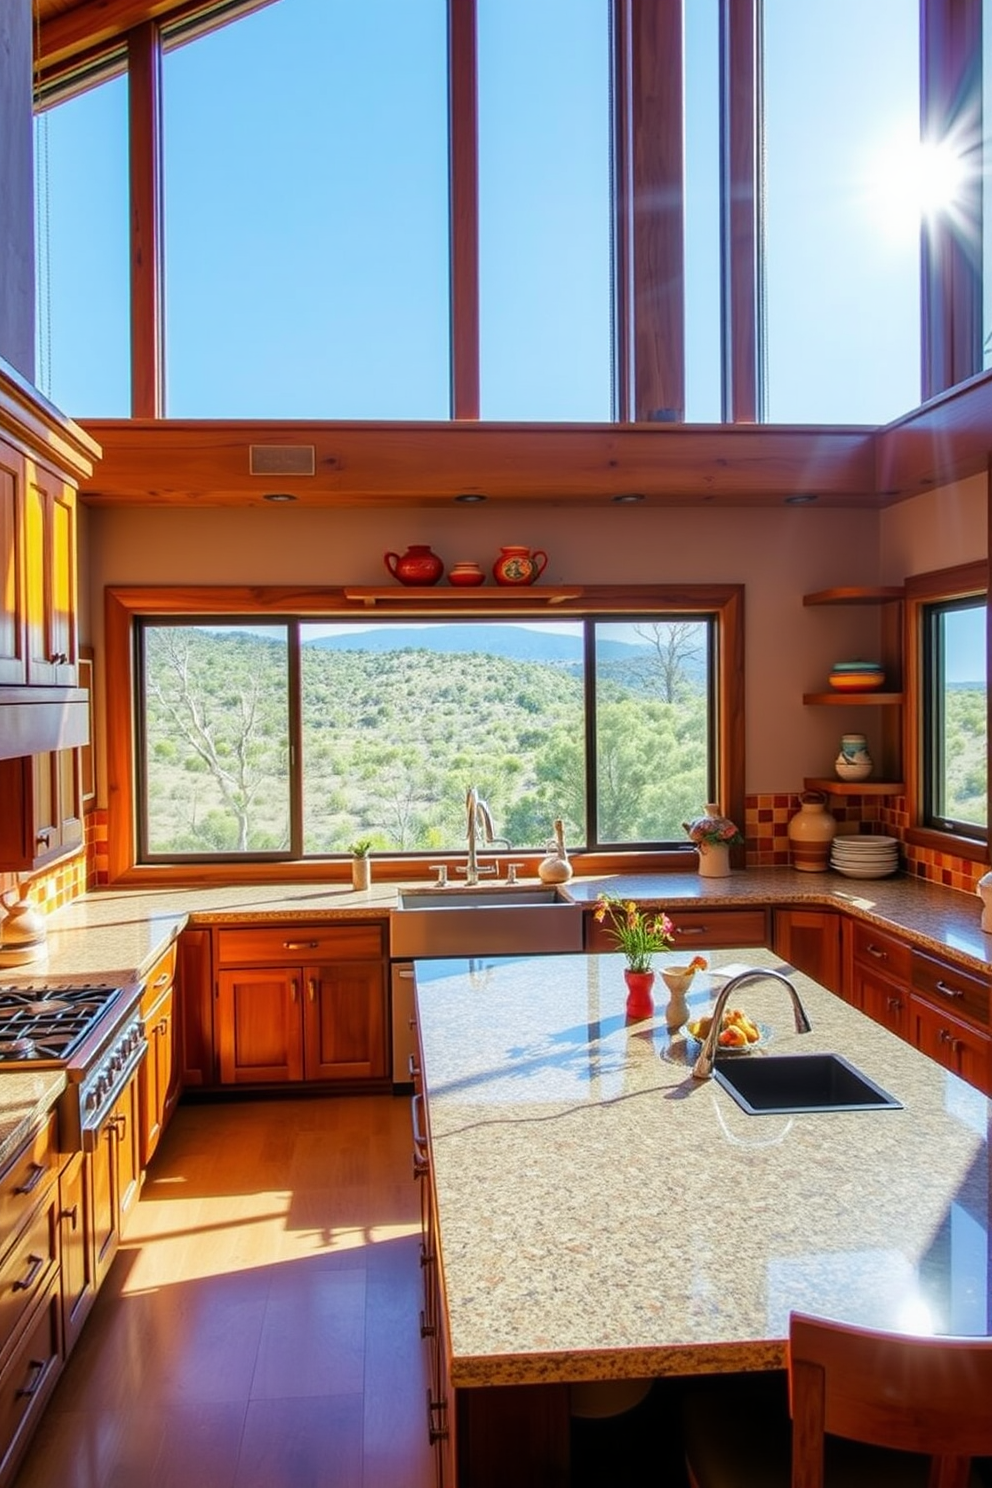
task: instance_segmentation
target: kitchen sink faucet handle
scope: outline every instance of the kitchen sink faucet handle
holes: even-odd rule
[[[524,866],[523,862],[517,861],[512,861],[507,863],[506,868],[506,883],[511,885],[517,883],[517,870]]]
[[[437,875],[434,887],[443,888],[448,886],[448,864],[430,864],[429,870]]]

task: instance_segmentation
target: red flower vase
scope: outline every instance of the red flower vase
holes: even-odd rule
[[[626,1013],[629,1018],[640,1019],[651,1017],[654,1011],[652,992],[655,976],[653,971],[637,971],[625,968],[624,975],[628,990],[626,1002]]]

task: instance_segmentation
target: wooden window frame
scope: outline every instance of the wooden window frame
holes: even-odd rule
[[[910,821],[905,834],[909,844],[981,863],[990,862],[990,842],[934,829],[924,824],[923,805],[925,784],[922,765],[926,706],[923,676],[923,634],[925,609],[935,603],[960,597],[988,595],[989,565],[986,560],[944,569],[907,578],[905,590],[905,682],[904,759],[907,803]],[[988,787],[990,809],[992,805],[992,784],[990,780]]]
[[[351,877],[347,858],[206,862],[146,865],[137,863],[135,768],[136,725],[135,622],[140,618],[250,616],[271,620],[288,614],[313,620],[367,613],[340,589],[269,587],[108,588],[105,593],[106,713],[108,820],[108,878],[111,883],[125,884],[332,881]],[[657,612],[714,615],[717,625],[714,690],[717,713],[717,796],[726,814],[740,823],[745,819],[743,585],[690,584],[682,586],[598,586],[572,590],[549,609],[546,591],[537,589],[532,603],[514,604],[513,618],[609,617]],[[644,869],[686,871],[693,865],[691,847],[658,851],[614,849],[576,854],[576,865],[582,873]],[[430,606],[430,618],[507,618],[506,607],[439,591]],[[377,874],[388,880],[428,877],[428,864],[406,857],[377,856]],[[389,618],[425,618],[424,605],[403,604],[401,595],[389,608]],[[535,872],[539,854],[514,854],[526,872]]]

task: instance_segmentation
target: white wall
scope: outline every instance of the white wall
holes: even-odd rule
[[[311,511],[296,507],[184,510],[92,508],[87,514],[88,613],[82,626],[101,660],[103,626],[102,597],[106,585],[280,584],[325,585],[389,583],[381,555],[416,542],[428,542],[447,563],[469,558],[490,566],[502,544],[521,543],[549,552],[545,583],[617,583],[718,582],[745,584],[747,712],[746,729],[746,784],[749,792],[799,790],[804,775],[828,772],[844,729],[871,728],[866,712],[803,707],[802,692],[823,689],[832,662],[844,656],[869,655],[877,649],[877,613],[871,609],[804,609],[802,594],[837,585],[878,583],[878,516],[867,512],[769,508],[744,511],[605,507],[600,510],[566,508],[477,508],[448,510]]]

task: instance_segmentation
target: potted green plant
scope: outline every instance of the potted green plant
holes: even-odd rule
[[[372,848],[372,839],[358,839],[349,846],[348,850],[352,857],[352,885],[355,890],[366,890],[370,887],[371,877],[371,865],[370,861]]]

